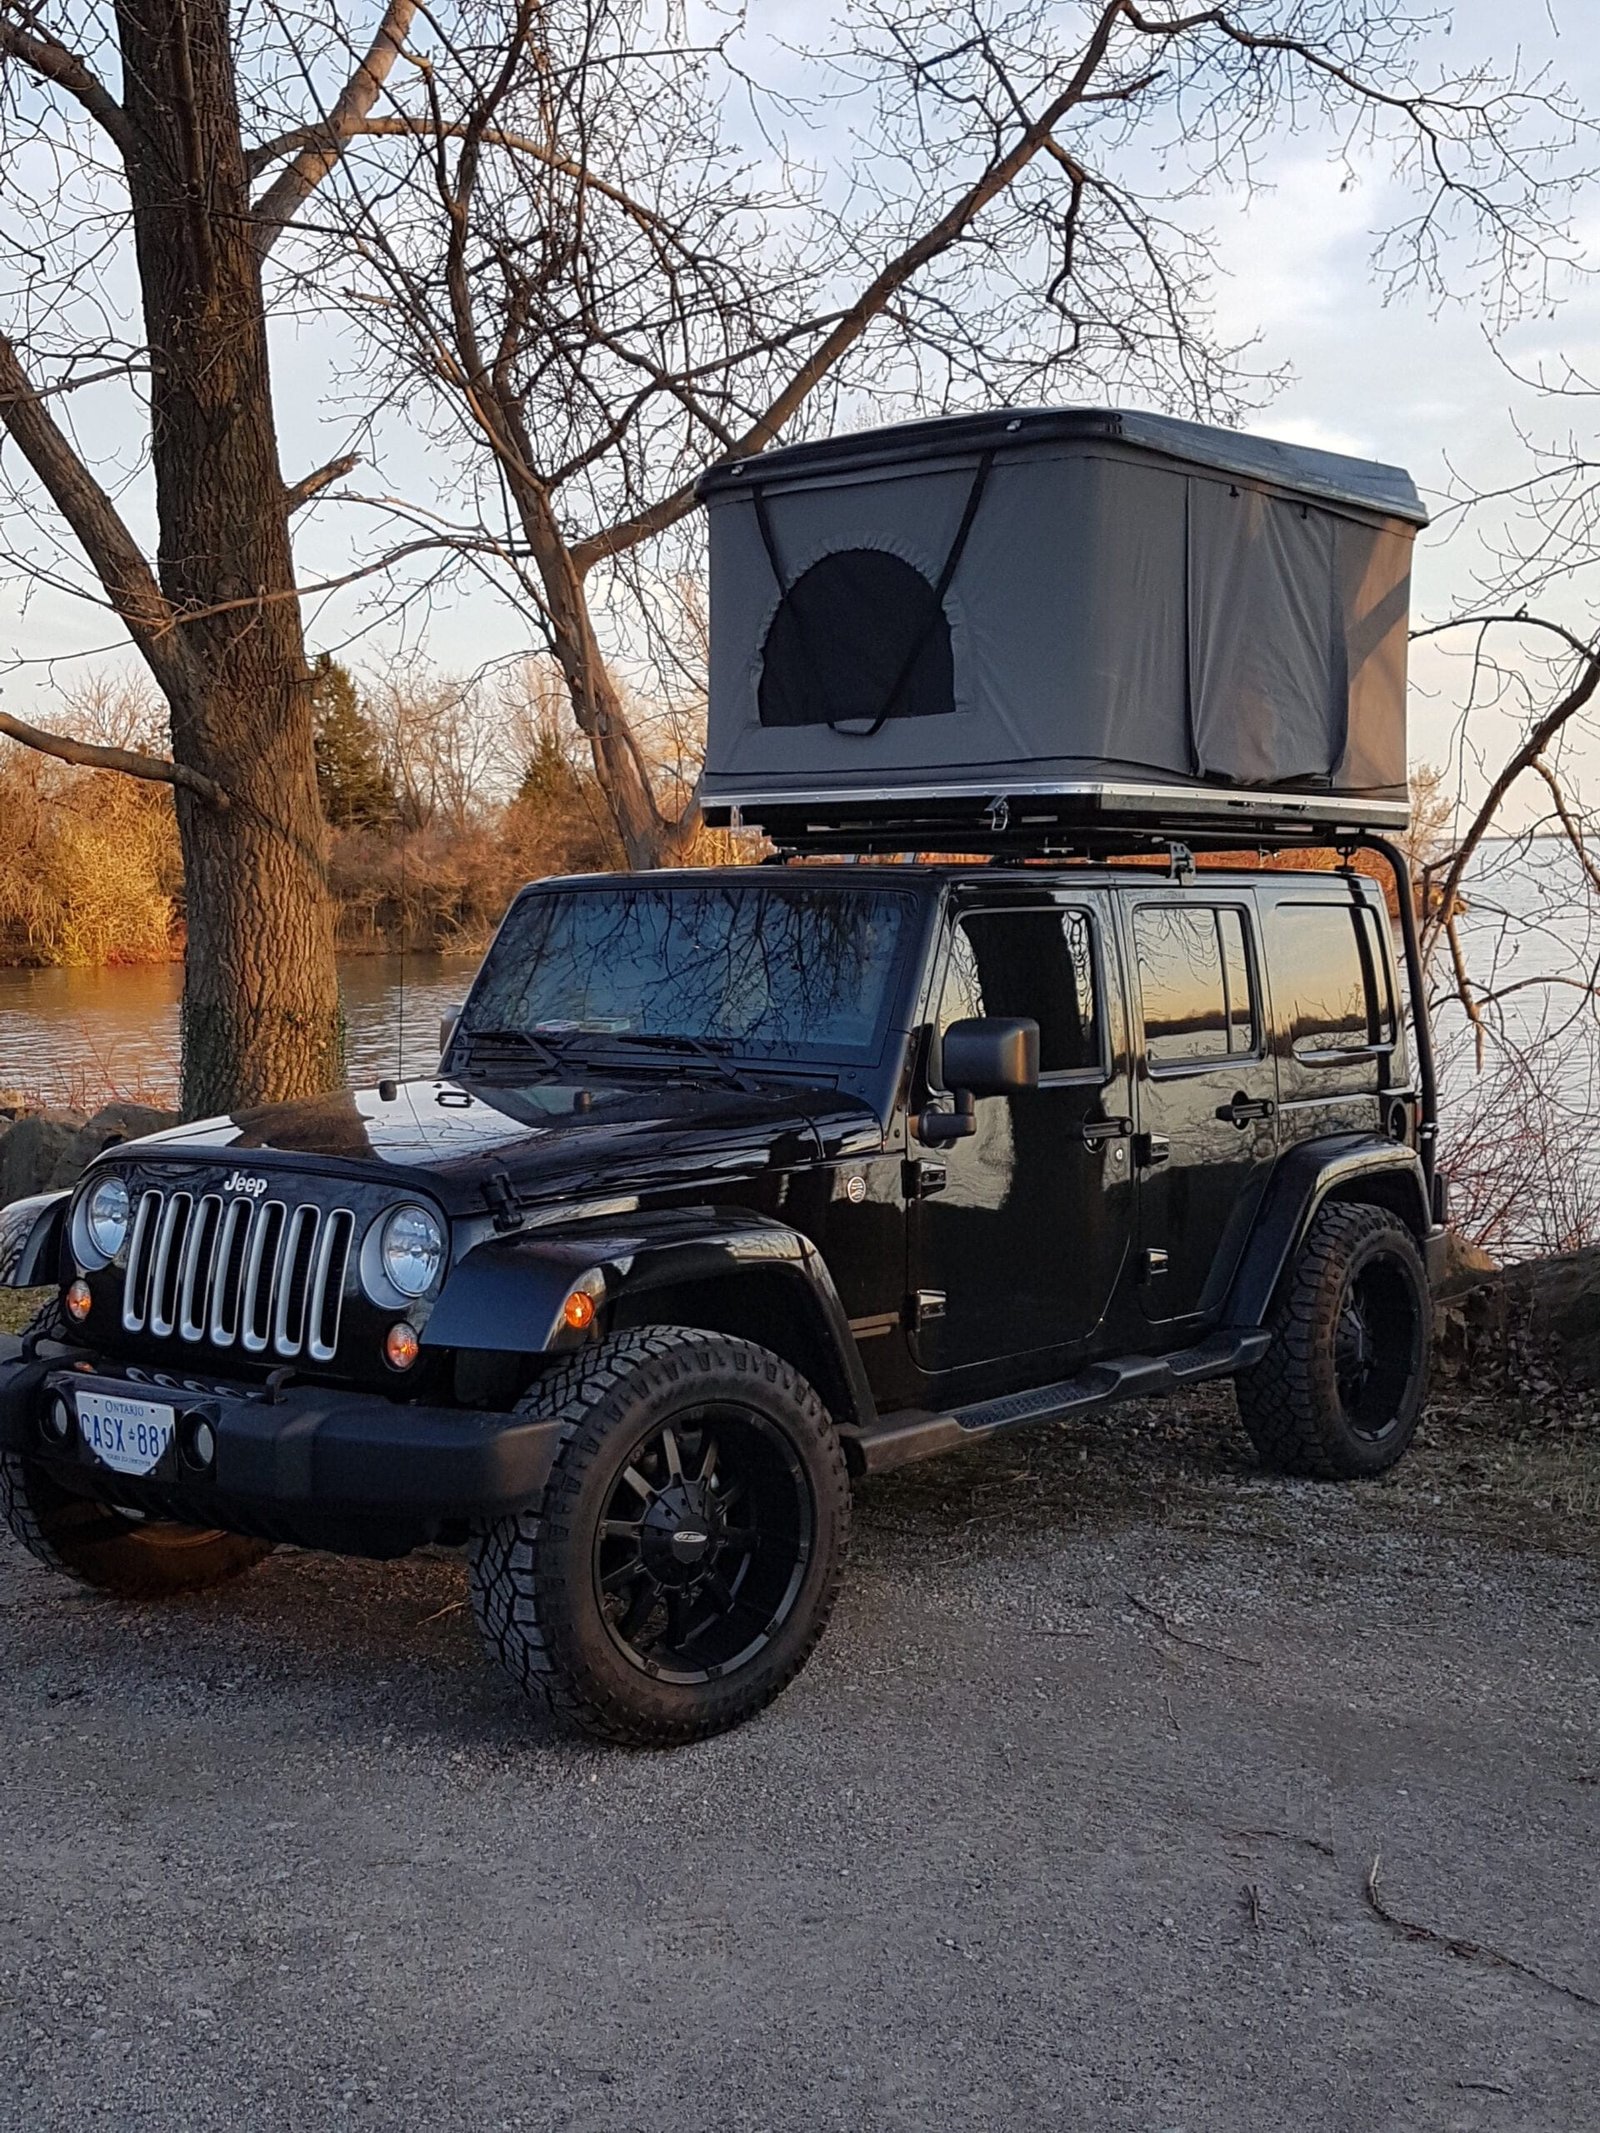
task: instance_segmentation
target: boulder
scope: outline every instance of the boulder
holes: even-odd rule
[[[0,1139],[0,1205],[46,1190],[56,1170],[66,1162],[77,1137],[87,1122],[82,1113],[34,1112],[13,1121]]]
[[[1445,1367],[1483,1380],[1544,1369],[1566,1383],[1600,1387],[1600,1249],[1600,1245],[1565,1254],[1521,1262],[1483,1274],[1476,1282],[1441,1291],[1440,1354]]]
[[[10,1120],[0,1118],[0,1205],[44,1191],[71,1187],[88,1163],[106,1147],[178,1123],[178,1113],[130,1102],[112,1102],[88,1118],[80,1111],[32,1111]]]
[[[103,1107],[76,1129],[50,1172],[44,1190],[70,1186],[93,1159],[107,1147],[177,1124],[178,1113],[130,1102],[114,1102]]]

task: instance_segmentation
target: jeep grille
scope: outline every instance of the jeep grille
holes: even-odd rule
[[[133,1217],[121,1320],[126,1331],[286,1359],[332,1360],[337,1349],[345,1282],[356,1224],[352,1210],[303,1204],[148,1188],[139,1196]]]

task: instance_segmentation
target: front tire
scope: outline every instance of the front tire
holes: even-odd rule
[[[1281,1473],[1323,1479],[1366,1479],[1391,1468],[1411,1445],[1426,1396],[1431,1345],[1431,1302],[1423,1259],[1411,1233],[1393,1213],[1376,1206],[1343,1203],[1326,1206],[1316,1215],[1272,1311],[1272,1345],[1261,1362],[1234,1380],[1241,1420],[1265,1466]]]
[[[666,1746],[704,1738],[745,1720],[776,1696],[802,1668],[826,1627],[842,1576],[851,1513],[848,1476],[837,1436],[815,1390],[781,1357],[744,1340],[668,1326],[614,1335],[540,1378],[522,1410],[564,1423],[557,1459],[539,1506],[499,1521],[476,1538],[469,1567],[474,1614],[489,1653],[524,1691],[593,1734],[629,1746]]]
[[[72,1490],[41,1464],[9,1449],[0,1455],[0,1517],[16,1541],[44,1565],[58,1573],[122,1599],[156,1600],[209,1589],[245,1574],[273,1551],[270,1544],[220,1530],[195,1528],[169,1521],[143,1518]],[[54,1341],[71,1341],[73,1331],[54,1302],[35,1317],[27,1329]]]

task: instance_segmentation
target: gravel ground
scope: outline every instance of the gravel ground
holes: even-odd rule
[[[227,1593],[144,1612],[76,1592],[0,1544],[0,2127],[22,2129],[584,2129],[1138,2129],[1146,2133],[1306,2129],[1593,2129],[1600,2036],[1600,1570],[1593,1551],[1597,1462],[1537,1440],[1508,1446],[1445,1419],[1390,1484],[1343,1492],[1261,1480],[1230,1430],[1227,1393],[976,1451],[863,1489],[847,1597],[815,1663],[768,1715],[732,1737],[666,1756],[613,1753],[555,1734],[479,1661],[453,1557],[376,1566],[284,1553]]]

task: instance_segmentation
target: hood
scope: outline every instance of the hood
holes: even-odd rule
[[[372,1176],[375,1170],[427,1182],[452,1213],[482,1207],[485,1181],[503,1175],[521,1200],[599,1195],[782,1169],[882,1148],[882,1126],[865,1101],[837,1091],[769,1084],[747,1093],[698,1080],[611,1082],[591,1074],[579,1082],[549,1081],[503,1087],[439,1079],[334,1093],[324,1098],[274,1105],[174,1128],[122,1146],[182,1160],[219,1156]]]

